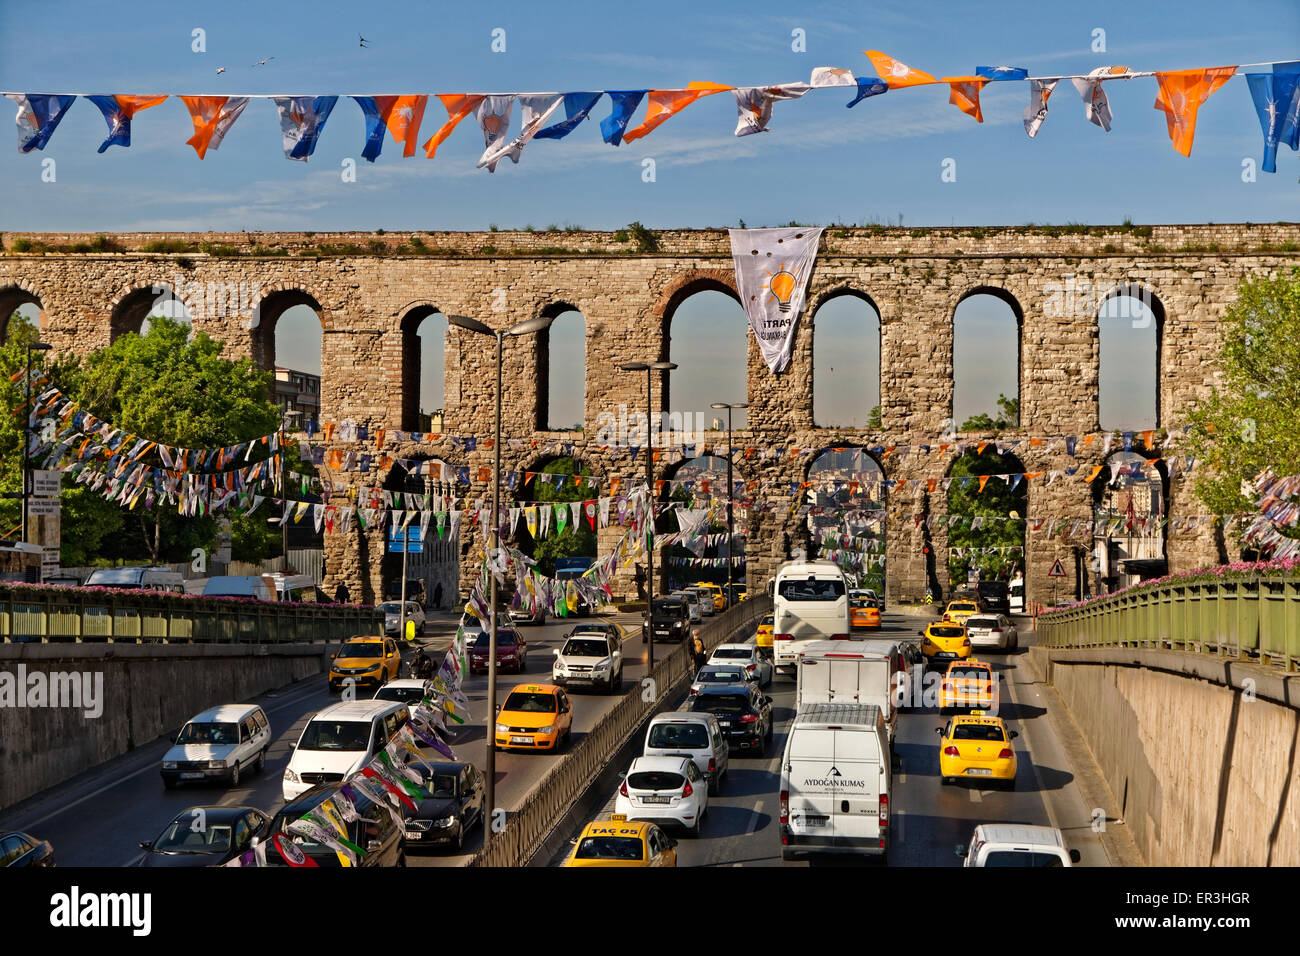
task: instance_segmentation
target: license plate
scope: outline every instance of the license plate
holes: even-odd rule
[[[993,771],[989,768],[968,768],[966,772],[969,775],[991,775]]]
[[[726,728],[730,728],[732,725],[730,721],[720,721],[719,723],[721,727]]]
[[[641,798],[642,802],[646,804],[670,804],[672,798],[665,796],[646,796]]]
[[[196,772],[179,773],[179,779],[188,780],[203,779],[204,774]]]
[[[824,816],[816,816],[806,815],[803,819],[805,825],[809,827],[825,827],[828,823],[830,817]]]
[[[667,631],[655,631],[655,636],[659,636],[664,637],[668,636],[669,632]]]
[[[530,744],[533,742],[533,738],[526,736],[511,736],[511,743],[526,744]]]
[[[424,838],[424,833],[421,831],[416,831],[412,832],[408,832],[407,839],[412,840],[420,840]]]

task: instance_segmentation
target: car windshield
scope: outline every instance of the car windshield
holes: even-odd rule
[[[985,858],[984,866],[989,867],[1063,867],[1063,862],[1057,854],[1026,851],[992,851]]]
[[[627,783],[630,788],[637,790],[662,791],[674,791],[682,789],[685,781],[684,777],[679,773],[671,771],[642,771],[629,774],[627,778]]]
[[[781,581],[778,587],[779,596],[788,601],[824,601],[833,602],[846,595],[845,583],[838,579],[818,580],[814,578],[806,579],[786,579]]]
[[[432,783],[432,797],[437,798],[454,798],[456,794],[456,776],[453,774],[444,774],[440,773],[434,775]]]
[[[113,587],[134,588],[139,587],[143,574],[142,570],[138,568],[121,568],[119,569],[106,569],[93,572],[86,582],[86,587]]]
[[[752,657],[752,651],[746,648],[727,648],[724,647],[715,649],[712,656],[718,659],[748,659]]]
[[[363,751],[368,748],[371,735],[371,723],[362,721],[343,721],[325,719],[310,721],[304,731],[297,750],[334,751]]]
[[[993,628],[998,626],[999,622],[996,617],[986,617],[974,616],[967,619],[967,626],[973,628]]]
[[[552,693],[524,692],[517,691],[511,693],[506,699],[503,710],[507,711],[527,713],[556,713],[556,696]]]
[[[232,745],[239,743],[239,734],[238,725],[234,723],[203,723],[189,722],[182,730],[176,741],[177,744],[199,744]]]
[[[637,861],[642,860],[642,842],[639,838],[602,836],[598,837],[586,837],[581,840],[575,852],[575,859],[603,859]]]
[[[515,632],[511,631],[497,631],[497,641],[498,649],[504,645],[513,645],[517,644],[517,640]],[[486,632],[480,632],[477,637],[474,645],[475,649],[488,650],[490,643],[490,635]]]
[[[655,616],[664,617],[680,617],[682,612],[684,605],[681,601],[661,600],[655,600],[653,607],[653,612]]]
[[[345,643],[338,654],[339,658],[354,658],[359,659],[378,658],[383,656],[383,645],[380,641],[366,642]]]
[[[718,683],[725,684],[742,682],[743,676],[739,670],[717,670],[701,669],[695,680],[700,683]]]
[[[376,691],[373,699],[395,701],[410,705],[417,704],[423,700],[426,692],[422,686],[403,686],[399,687],[383,686]]]
[[[967,667],[969,668],[959,668],[950,670],[948,676],[953,679],[984,680],[986,681],[991,679],[991,674],[989,670],[980,668]]]
[[[929,628],[929,633],[931,637],[951,638],[960,637],[964,635],[966,629],[956,626],[933,626]]]
[[[399,614],[401,611],[401,606],[400,602],[386,602],[378,606],[376,609],[386,614]]]
[[[563,656],[586,657],[604,657],[608,655],[608,645],[604,640],[596,639],[579,639],[575,638],[568,641],[563,650]]]
[[[710,695],[697,696],[692,706],[692,710],[721,714],[738,714],[747,711],[747,698],[740,695]]]
[[[158,851],[206,853],[224,853],[231,848],[232,831],[230,826],[205,824],[203,817],[197,812],[187,811],[174,821],[169,826],[158,839],[154,841],[153,848]]]
[[[1002,729],[996,725],[974,724],[962,724],[955,727],[952,739],[991,742],[1004,742],[1005,738]]]
[[[681,748],[700,749],[709,747],[708,733],[703,724],[679,722],[660,723],[653,726],[649,735],[648,746],[654,748]]]
[[[762,620],[762,624],[768,626],[774,626],[774,615],[769,614],[764,616]]]
[[[869,608],[874,606],[869,598],[862,597],[860,598],[855,598],[851,600],[851,607],[861,609]]]
[[[972,603],[961,602],[951,604],[948,609],[951,612],[977,611],[978,607]]]

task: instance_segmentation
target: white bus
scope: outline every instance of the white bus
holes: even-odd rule
[[[1009,609],[1010,613],[1018,613],[1023,614],[1025,611],[1025,602],[1024,581],[1023,577],[1017,576],[1009,581]]]
[[[793,671],[797,665],[799,654],[808,643],[820,640],[847,640],[850,634],[848,587],[843,571],[831,561],[818,559],[786,562],[779,567],[773,580],[774,621],[773,628],[773,665],[778,669]]]

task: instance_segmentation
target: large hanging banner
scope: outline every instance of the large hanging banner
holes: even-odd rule
[[[738,290],[751,327],[770,371],[778,374],[787,367],[791,358],[796,320],[803,307],[806,291],[823,228],[730,229],[730,237]]]

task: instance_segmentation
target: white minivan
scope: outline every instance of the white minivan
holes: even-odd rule
[[[269,722],[261,707],[253,704],[227,704],[208,708],[187,721],[163,757],[160,771],[165,788],[169,790],[184,782],[222,781],[233,787],[239,784],[243,770],[251,767],[260,773],[265,767],[266,757],[272,738]]]
[[[647,757],[681,756],[691,758],[703,777],[707,780],[709,794],[718,795],[722,779],[728,772],[729,747],[716,716],[711,713],[687,711],[660,713],[652,719],[647,730],[642,756]]]
[[[831,561],[818,559],[786,562],[778,568],[772,583],[774,607],[773,642],[773,664],[779,670],[794,671],[799,654],[806,644],[819,640],[847,640],[850,632],[848,586],[843,571]]]
[[[305,726],[283,775],[282,796],[288,803],[318,784],[339,781],[360,770],[395,737],[399,729],[409,718],[409,706],[398,701],[371,699],[342,702],[331,705],[314,715]]]
[[[783,861],[819,854],[859,854],[887,861],[889,841],[889,808],[891,789],[891,770],[888,733],[881,709],[871,705],[836,703],[815,703],[798,712],[790,729],[781,763],[779,810]]]
[[[1081,860],[1078,849],[1067,849],[1061,830],[1053,827],[1012,824],[982,824],[976,827],[970,845],[957,845],[955,854],[964,859],[965,867],[1044,867],[1049,868],[1070,867]]]

